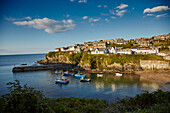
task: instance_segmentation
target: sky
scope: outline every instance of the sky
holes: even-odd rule
[[[170,33],[170,0],[0,0],[0,55],[23,54],[46,53],[53,50],[57,47],[61,47],[70,46],[74,44],[83,43],[89,41],[101,40],[108,39],[123,38],[127,40],[136,38],[145,37],[150,37]]]

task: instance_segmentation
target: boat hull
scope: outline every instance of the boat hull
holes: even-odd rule
[[[64,81],[60,80],[55,80],[55,83],[58,84],[68,84],[70,82],[68,80]]]
[[[81,79],[80,82],[91,82],[91,80],[89,79]]]
[[[75,78],[83,78],[81,77],[85,78],[87,76],[83,75],[75,75]]]

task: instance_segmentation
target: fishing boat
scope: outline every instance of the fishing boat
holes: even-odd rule
[[[88,79],[87,79],[83,77],[81,79],[80,77],[80,82],[90,82],[92,80]]]
[[[97,77],[103,77],[103,74],[97,74]]]
[[[55,83],[64,84],[70,83],[69,82],[69,80],[67,79],[57,79],[56,78]]]
[[[55,74],[62,74],[62,72],[58,72],[56,69]]]
[[[63,76],[73,76],[75,74],[71,73],[70,73],[67,71],[63,73]]]
[[[115,73],[117,77],[118,76],[122,76],[122,73]]]
[[[81,77],[85,78],[87,76],[81,73],[78,73],[74,75],[76,79],[77,78],[83,78]]]

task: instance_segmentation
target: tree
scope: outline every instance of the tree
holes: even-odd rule
[[[49,111],[49,107],[43,102],[44,97],[42,93],[39,91],[34,90],[34,88],[27,87],[27,85],[24,85],[24,87],[21,86],[19,81],[17,80],[14,81],[16,82],[10,82],[6,84],[10,86],[8,88],[10,93],[2,96],[3,103],[2,108],[2,112],[6,113],[10,112],[15,113],[21,113],[34,112],[45,112]]]

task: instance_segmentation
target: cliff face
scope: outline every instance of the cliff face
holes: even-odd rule
[[[86,53],[80,53],[76,54],[74,53],[70,54],[69,52],[51,52],[47,54],[46,55],[44,59],[45,60],[38,61],[38,63],[61,63],[76,64],[76,66],[78,66],[87,70],[107,70],[124,71],[128,71],[130,72],[135,71],[139,71],[143,69],[147,69],[152,70],[154,65],[154,69],[169,69],[169,62],[163,61],[163,58],[155,55],[89,55]],[[155,59],[153,60],[146,60],[148,59]]]

